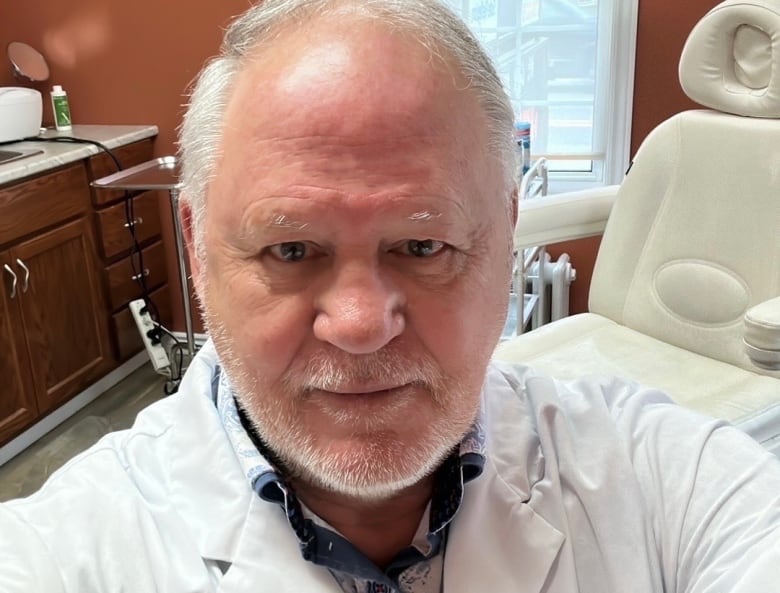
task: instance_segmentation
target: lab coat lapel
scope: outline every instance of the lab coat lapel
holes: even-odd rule
[[[446,550],[444,570],[444,593],[472,593],[480,591],[495,593],[537,593],[542,590],[565,537],[530,508],[497,475],[489,460],[482,477],[467,486],[463,504],[452,525]],[[250,589],[255,593],[344,593],[328,570],[302,559],[297,540],[280,509],[254,496],[252,500],[244,529],[240,536],[231,566],[218,587],[219,593],[242,593]]]
[[[483,475],[473,482],[467,485],[463,503],[452,525],[446,550],[444,572],[444,592],[449,593],[472,593],[478,591],[488,591],[492,593],[537,593],[542,590],[565,538],[563,534],[548,523],[527,504],[497,475],[494,466],[488,458]]]
[[[255,496],[252,500],[244,529],[230,568],[223,578],[218,589],[218,593],[244,593],[248,591],[261,593],[344,593],[328,570],[303,559],[296,538],[285,517],[279,508]]]
[[[203,559],[218,561],[228,568],[216,590],[225,593],[280,593],[305,591],[309,593],[343,593],[329,572],[303,559],[294,534],[280,508],[272,503],[262,500],[252,491],[227,437],[211,398],[210,387],[216,362],[212,346],[208,343],[194,361],[182,386],[187,397],[177,394],[172,416],[185,419],[186,430],[177,431],[171,453],[171,489],[168,496],[182,516],[187,517],[193,540]]]
[[[444,576],[446,593],[472,593],[476,591],[488,591],[492,593],[537,593],[543,589],[564,543],[566,537],[528,504],[533,486],[544,473],[544,462],[541,457],[538,438],[525,395],[524,372],[502,372],[501,366],[493,364],[488,369],[483,396],[483,405],[488,451],[482,475],[465,486],[463,503],[452,525],[446,550]]]

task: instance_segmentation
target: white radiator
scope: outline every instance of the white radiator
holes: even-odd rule
[[[530,268],[527,277],[530,282],[530,294],[539,295],[543,292],[540,284],[544,284],[545,298],[541,299],[543,306],[537,307],[534,312],[532,328],[560,319],[569,315],[569,305],[570,285],[576,278],[576,271],[571,265],[569,255],[565,253],[561,254],[555,262],[551,261],[550,255],[545,252],[542,256],[543,271],[540,283],[539,270],[540,260],[535,261]]]
[[[548,253],[543,248],[537,248],[531,252],[532,261],[526,260],[525,273],[520,274],[521,266],[516,266],[516,272],[510,297],[510,305],[502,339],[506,339],[569,315],[569,305],[570,285],[576,278],[576,271],[571,265],[569,255],[564,252],[556,261],[552,261]],[[518,299],[517,286],[524,285],[523,300]],[[520,324],[517,320],[523,320]]]
[[[570,285],[576,278],[576,271],[570,263],[568,254],[563,254],[553,263],[544,246],[537,246],[520,251],[515,251],[512,282],[510,292],[510,305],[502,339],[506,339],[569,315],[569,299]],[[521,200],[533,200],[547,195],[548,185],[548,170],[546,158],[538,158],[522,177],[519,184],[519,195]]]

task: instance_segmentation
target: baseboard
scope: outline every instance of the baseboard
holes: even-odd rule
[[[145,349],[121,365],[44,418],[0,448],[0,467],[4,464],[93,401],[120,381],[145,364],[150,363]]]

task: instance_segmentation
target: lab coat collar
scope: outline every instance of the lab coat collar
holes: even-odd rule
[[[314,593],[343,593],[342,589],[327,569],[306,561],[302,558],[298,542],[279,508],[255,496],[251,500],[244,528],[240,533],[231,566],[222,580],[218,589],[219,593],[243,593],[251,589],[254,593],[298,593],[302,591]]]
[[[200,350],[191,363],[177,393],[169,399],[174,404],[170,429],[176,431],[170,453],[170,499],[183,517],[187,517],[195,542],[203,558],[231,564],[238,548],[238,535],[243,531],[252,501],[256,497],[245,477],[240,463],[223,427],[212,396],[217,357],[210,340]]]

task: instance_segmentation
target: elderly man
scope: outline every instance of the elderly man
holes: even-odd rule
[[[192,364],[178,394],[143,411],[132,430],[111,435],[64,467],[35,495],[0,508],[0,590],[57,592],[157,591],[174,592],[553,592],[770,591],[780,579],[780,464],[740,432],[676,407],[655,391],[616,381],[585,380],[564,386],[525,370],[489,363],[507,307],[515,200],[511,138],[512,110],[492,66],[462,24],[435,0],[267,0],[240,17],[227,32],[222,55],[205,67],[193,94],[181,135],[186,200],[182,209],[197,290],[211,339]]]

